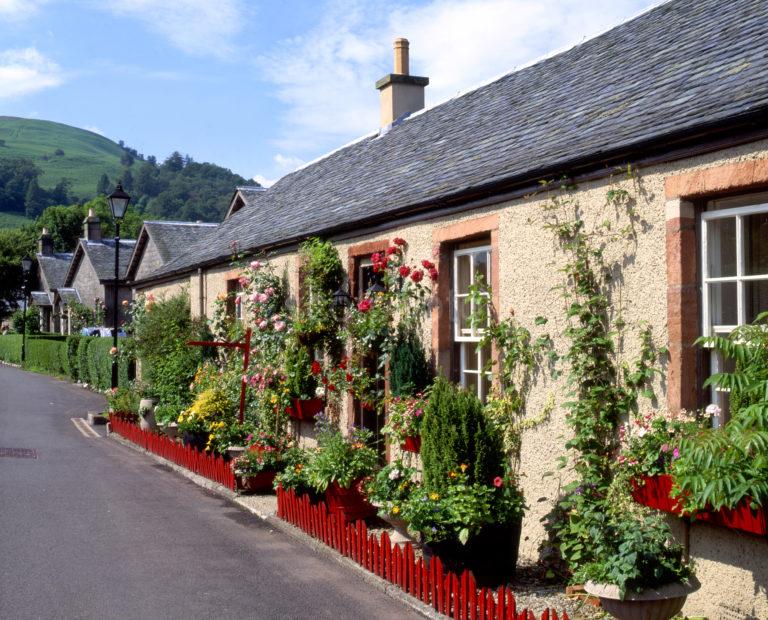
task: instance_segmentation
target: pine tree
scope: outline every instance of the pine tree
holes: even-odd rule
[[[109,178],[106,173],[103,173],[100,178],[97,185],[96,191],[98,195],[108,195],[111,191],[111,186]]]
[[[27,217],[34,218],[41,214],[47,205],[47,199],[46,192],[42,189],[40,187],[36,179],[33,179],[29,184],[25,196],[25,213]]]

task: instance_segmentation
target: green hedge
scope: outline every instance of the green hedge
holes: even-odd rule
[[[21,358],[22,335],[8,334],[8,335],[0,336],[0,360],[11,363],[20,364]]]
[[[64,336],[56,335],[49,336],[41,335],[27,338],[25,364],[27,368],[55,375],[65,375],[74,380],[79,380],[101,390],[111,388],[111,369],[112,359],[109,353],[112,346],[112,339],[108,337]],[[21,364],[21,352],[22,336],[13,334],[0,337],[0,360],[17,364]],[[118,377],[119,385],[126,385],[133,379],[135,374],[133,361],[121,358],[118,367]],[[120,339],[121,350],[125,345],[125,339]]]

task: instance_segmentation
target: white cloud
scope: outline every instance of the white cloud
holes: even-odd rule
[[[231,55],[234,50],[232,39],[240,31],[243,20],[240,0],[218,0],[214,3],[210,0],[109,0],[95,3],[94,6],[106,9],[119,16],[131,17],[140,20],[151,30],[168,39],[172,45],[187,53],[195,55],[211,55],[224,58]]]
[[[276,179],[268,179],[261,175],[256,175],[251,178],[258,183],[263,187],[268,188],[272,186],[276,181]]]
[[[429,76],[430,84],[426,90],[427,105],[432,105],[510,71],[542,55],[574,44],[628,18],[650,4],[651,0],[595,0],[586,3],[579,0],[433,0],[422,7],[414,7],[401,0],[338,0],[330,3],[323,21],[304,35],[283,42],[274,53],[259,59],[259,66],[265,77],[276,86],[276,95],[284,105],[276,145],[287,157],[298,156],[310,158],[378,128],[379,98],[374,86],[375,80],[392,71],[392,41],[402,35],[411,41],[411,74]]]
[[[24,19],[36,13],[38,9],[41,5],[45,4],[47,0],[0,0],[0,19],[17,20]]]
[[[285,173],[291,172],[302,166],[306,163],[303,159],[292,156],[285,156],[279,153],[272,157],[279,170]]]
[[[34,47],[19,49],[11,49],[0,52],[0,99],[7,99],[23,96],[47,88],[58,86],[63,82],[62,72],[57,64],[42,54]]]
[[[84,127],[84,129],[100,135],[102,136],[106,136],[105,132],[103,130],[96,126],[90,125]]]

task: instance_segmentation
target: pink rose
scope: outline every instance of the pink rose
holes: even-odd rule
[[[255,270],[257,270],[261,268],[262,267],[262,263],[260,261],[256,260],[250,263],[250,267]]]
[[[267,328],[268,324],[266,320],[261,320],[258,324],[258,328],[263,331],[264,330]]]
[[[236,305],[240,305],[241,303],[241,296],[239,295],[235,297],[234,302]]]
[[[370,309],[372,305],[371,299],[368,298],[361,300],[357,305],[358,310],[361,312],[368,312]]]
[[[263,303],[267,301],[268,300],[268,296],[264,293],[258,293],[257,298],[258,302]]]
[[[283,331],[286,327],[286,323],[283,321],[276,321],[274,324],[274,329],[279,332]]]
[[[503,486],[503,479],[500,477],[498,476],[494,478],[493,483],[495,487],[499,488]]]

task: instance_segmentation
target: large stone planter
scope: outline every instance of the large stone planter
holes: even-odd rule
[[[154,413],[157,403],[157,399],[149,398],[140,399],[139,408],[139,425],[142,430],[153,430],[157,429],[157,425]]]
[[[603,609],[619,620],[668,620],[678,614],[686,601],[687,596],[700,588],[700,583],[695,577],[691,577],[686,583],[672,583],[638,593],[627,593],[623,601],[620,596],[618,586],[610,584],[597,584],[590,581],[586,582],[585,589],[589,594],[599,597]]]

